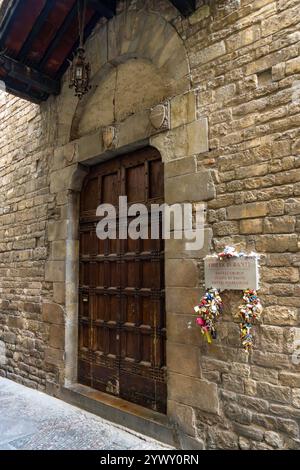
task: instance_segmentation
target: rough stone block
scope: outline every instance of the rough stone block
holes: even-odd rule
[[[64,334],[64,327],[63,329],[61,325],[50,324],[49,337],[49,345],[50,347],[63,350],[65,341]]]
[[[299,281],[299,269],[291,267],[262,267],[261,270],[262,275],[262,279],[266,282],[295,282]]]
[[[60,305],[52,303],[44,303],[42,307],[42,315],[43,321],[44,321],[51,324],[63,325],[64,323],[64,311],[62,307]]]
[[[72,165],[52,172],[50,176],[50,192],[53,194],[58,193],[65,190],[72,189],[71,187],[72,183],[73,176],[77,169],[77,165]]]
[[[204,117],[187,125],[186,128],[188,149],[187,155],[191,155],[204,153],[209,150],[208,139],[208,119]]]
[[[286,201],[285,208],[286,212],[291,215],[299,215],[300,213],[300,200],[298,199],[289,199]]]
[[[251,423],[251,412],[244,407],[239,404],[232,403],[228,403],[224,408],[225,415],[232,421],[247,425]]]
[[[300,376],[298,373],[294,373],[282,371],[280,371],[279,374],[279,380],[282,385],[294,388],[300,388]]]
[[[194,58],[193,57],[192,64],[193,66],[205,64],[212,61],[217,58],[225,54],[226,53],[226,49],[225,42],[221,41],[204,48],[197,51]]]
[[[264,438],[267,444],[276,449],[282,449],[283,447],[283,442],[284,442],[282,438],[279,434],[272,431],[266,431],[264,435]]]
[[[66,292],[66,288],[65,283],[61,282],[62,283],[56,282],[54,283],[53,284],[53,298],[54,302],[60,304],[64,304],[65,302]]]
[[[195,157],[187,157],[168,162],[165,163],[164,168],[165,174],[165,178],[169,178],[173,177],[180,176],[187,174],[195,173],[196,171],[196,161]]]
[[[299,321],[299,316],[297,308],[275,305],[271,306],[264,307],[263,315],[264,323],[273,325],[288,326],[296,326]]]
[[[238,401],[240,405],[245,407],[248,409],[258,412],[268,412],[269,408],[269,404],[267,400],[260,399],[260,398],[253,397],[249,397],[244,395],[240,395],[238,399]]]
[[[272,352],[266,352],[258,350],[253,350],[252,357],[253,363],[263,367],[281,370],[282,369],[288,369],[290,366],[290,358],[285,354],[276,353]]]
[[[170,373],[168,391],[169,389],[169,399],[200,409],[209,413],[219,413],[219,402],[217,390],[217,385],[202,380],[196,379],[179,374]]]
[[[208,438],[207,443],[208,449],[229,449],[227,450],[234,449],[238,449],[238,437],[234,432],[225,430],[214,426],[210,426],[208,430]]]
[[[51,244],[50,259],[54,261],[60,261],[65,259],[66,257],[66,241],[62,240],[57,240],[59,241],[53,241]]]
[[[188,124],[196,120],[196,96],[194,91],[181,95],[179,95],[172,99],[170,103],[171,111],[171,129],[176,128],[180,126]]]
[[[268,207],[266,202],[258,202],[256,203],[251,203],[233,206],[227,208],[228,219],[232,220],[237,219],[242,219],[262,217],[266,216],[268,213]]]
[[[272,233],[276,234],[283,233],[292,233],[295,231],[295,227],[296,221],[295,217],[289,216],[281,216],[283,217],[278,217],[266,218],[264,221],[264,232],[267,233]]]
[[[169,371],[179,373],[183,373],[189,376],[200,378],[199,353],[199,348],[195,347],[196,346],[167,341],[167,362]]]
[[[214,225],[214,231],[216,235],[222,237],[220,236],[234,235],[239,233],[239,226],[238,222],[232,221],[223,221],[215,224]]]
[[[226,390],[230,390],[234,392],[243,393],[244,393],[244,381],[243,377],[240,377],[233,374],[223,374],[222,377],[223,381],[223,385]]]
[[[257,385],[257,395],[269,400],[282,403],[289,403],[291,399],[291,391],[289,387],[276,386],[276,385],[269,384],[265,382],[258,382]]]
[[[285,204],[284,200],[278,199],[277,200],[273,200],[268,203],[269,215],[272,216],[284,215],[284,210]]]
[[[165,196],[166,203],[170,204],[195,201],[196,202],[206,201],[214,198],[216,193],[214,182],[210,171],[201,171],[201,172],[179,176],[166,179]]]
[[[47,347],[45,350],[45,362],[56,366],[63,364],[64,360],[64,353],[62,350],[53,348],[51,347]]]
[[[243,425],[243,424],[238,423],[234,423],[234,429],[236,433],[242,436],[244,436],[252,440],[257,441],[262,441],[264,435],[263,430],[256,426]]]
[[[25,320],[24,318],[18,317],[9,316],[8,319],[8,326],[11,328],[23,329],[26,325]]]
[[[180,448],[183,450],[201,450],[205,449],[203,440],[194,438],[190,436],[188,436],[183,433],[179,431],[178,437],[179,439],[180,444]]]
[[[258,24],[254,24],[254,25],[247,28],[229,37],[229,38],[226,42],[229,50],[234,50],[239,49],[248,45],[260,39],[260,27]]]
[[[119,124],[117,132],[117,147],[124,147],[137,142],[142,141],[147,137],[149,137],[157,132],[156,130],[151,127],[149,120],[149,111],[147,110],[127,117],[124,121]]]
[[[236,170],[236,177],[239,179],[256,177],[257,176],[263,176],[267,174],[268,172],[268,163],[265,163],[257,165],[243,167]]]
[[[253,379],[257,381],[262,381],[272,383],[276,385],[278,385],[278,371],[276,370],[272,370],[271,368],[267,368],[256,366],[252,366],[251,369],[251,374]]]
[[[65,280],[65,263],[62,261],[49,261],[46,263],[45,270],[45,280],[51,282],[64,282]]]
[[[243,234],[257,234],[262,233],[263,229],[263,219],[247,219],[245,220],[241,220],[240,223],[240,233]]]
[[[83,162],[87,160],[96,157],[98,157],[104,150],[103,146],[102,133],[98,131],[91,134],[83,137],[79,139],[78,144],[78,162]]]
[[[260,340],[264,347],[264,350],[268,351],[279,352],[283,352],[284,348],[285,339],[284,338],[284,333],[282,328],[278,326],[272,326],[268,325],[266,326],[262,325],[260,328]]]
[[[199,300],[199,289],[193,288],[195,289],[189,288],[176,288],[172,287],[166,289],[166,307],[168,312],[173,313],[189,313],[189,312],[193,313],[194,311],[193,309]]]
[[[300,407],[300,389],[294,389],[292,392],[292,403],[294,407],[299,409]]]
[[[191,123],[151,137],[150,144],[158,149],[161,153],[164,161],[167,162],[177,159],[207,152],[209,148],[208,143],[208,122],[207,118],[202,118]]]
[[[25,302],[24,305],[24,312],[26,312],[40,314],[41,310],[41,305],[37,303]]]
[[[199,347],[200,343],[201,345],[202,336],[201,332],[199,328],[196,324],[194,315],[192,313],[187,315],[181,314],[177,314],[167,313],[167,326],[168,336],[174,342],[193,345]]]
[[[166,287],[197,287],[199,280],[199,269],[196,261],[192,260],[167,259],[165,269],[166,269],[166,273],[165,277],[166,281]]]
[[[67,238],[68,232],[67,234],[68,228],[67,220],[62,220],[60,221],[49,221],[48,224],[48,239],[50,242],[58,240],[64,240]]]
[[[278,81],[282,80],[285,77],[286,65],[283,61],[283,63],[275,64],[272,68],[272,80],[274,81]]]
[[[281,30],[288,27],[292,24],[300,20],[300,15],[298,6],[296,7],[287,9],[266,19],[265,21],[262,21],[262,36],[265,37],[280,31]]]
[[[176,423],[180,430],[187,435],[194,436],[196,431],[196,424],[195,419],[196,421],[195,413],[192,407],[188,406],[182,404],[172,400],[168,400],[168,417],[172,423]]]
[[[281,253],[289,251],[294,252],[298,251],[298,247],[297,243],[298,239],[296,234],[290,234],[288,235],[267,235],[261,236],[255,241],[256,248],[258,252],[266,252]]]

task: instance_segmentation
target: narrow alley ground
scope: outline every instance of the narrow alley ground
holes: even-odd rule
[[[156,450],[165,449],[165,446],[146,437],[134,434],[130,431],[116,426],[95,416],[47,395],[25,387],[0,377],[0,450]]]

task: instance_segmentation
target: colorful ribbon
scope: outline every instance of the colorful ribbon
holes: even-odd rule
[[[255,290],[245,290],[243,297],[243,303],[240,307],[240,314],[242,321],[240,325],[240,334],[241,342],[245,350],[248,352],[252,350],[253,344],[253,338],[252,329],[254,321],[260,317],[262,311],[262,307],[260,299],[259,299]]]
[[[212,340],[217,338],[216,322],[223,310],[223,303],[218,290],[210,287],[202,298],[199,305],[195,306],[193,310],[197,313],[196,324],[201,327],[202,334],[206,336],[207,342],[210,344]]]
[[[237,252],[235,248],[231,246],[226,246],[223,251],[218,254],[217,257],[221,260],[233,258],[238,258],[248,256],[243,252]]]

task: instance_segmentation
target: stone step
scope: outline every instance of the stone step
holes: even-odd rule
[[[61,388],[60,398],[68,403],[83,409],[96,415],[104,419],[132,430],[143,435],[145,435],[170,446],[176,447],[174,428],[171,425],[166,415],[147,409],[143,407],[126,401],[117,397],[112,396],[80,384],[74,384],[70,386]]]

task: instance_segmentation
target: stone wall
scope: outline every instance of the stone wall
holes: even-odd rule
[[[119,14],[112,22],[99,24],[88,42],[87,51],[93,67],[93,87],[89,96],[78,105],[65,80],[61,96],[38,107],[4,94],[0,94],[0,225],[0,351],[1,357],[0,374],[34,387],[59,395],[59,386],[76,380],[76,349],[78,261],[77,206],[81,185],[89,166],[147,142],[159,149],[165,162],[166,202],[204,202],[208,205],[205,247],[199,252],[185,252],[181,240],[168,241],[166,248],[166,284],[168,344],[168,414],[177,430],[177,436],[183,448],[229,448],[238,449],[299,448],[300,392],[300,370],[291,358],[299,332],[300,291],[299,286],[300,144],[300,59],[300,0],[242,0],[198,1],[197,11],[185,20],[169,2],[163,0],[119,2]],[[219,339],[211,346],[206,345],[192,318],[193,307],[203,292],[203,256],[212,251],[218,251],[228,243],[243,249],[258,251],[261,255],[262,288],[260,292],[264,307],[262,322],[255,329],[255,348],[249,358],[240,347],[237,313],[241,293],[224,293],[225,312],[219,327]],[[151,108],[162,100],[168,114],[167,126],[158,130],[149,125]],[[117,136],[111,148],[106,148],[102,139],[102,128],[114,124]],[[137,98],[130,78],[134,72],[143,85]]]
[[[211,348],[202,345],[200,364],[203,378],[217,384],[220,403],[220,415],[213,418],[207,413],[196,411],[194,417],[196,431],[205,441],[208,447],[267,449],[286,446],[299,448],[299,366],[292,363],[291,357],[299,331],[299,224],[300,204],[299,194],[300,166],[299,151],[300,96],[299,81],[300,74],[299,47],[300,4],[296,1],[259,1],[214,2],[201,8],[189,20],[190,24],[184,31],[189,53],[193,86],[198,88],[198,116],[209,116],[210,151],[195,158],[197,171],[213,167],[215,174],[216,198],[208,202],[208,222],[214,233],[213,247],[217,252],[227,244],[233,244],[241,249],[254,250],[262,254],[261,271],[262,281],[261,296],[265,309],[261,325],[255,329],[256,346],[249,359],[241,350],[235,350],[239,343],[237,324],[232,322],[239,301],[237,296],[225,295],[226,312],[219,341]],[[181,410],[185,417],[192,409],[185,408]],[[197,337],[191,341],[197,347]]]
[[[46,228],[48,219],[54,216],[53,198],[49,193],[48,160],[50,156],[53,133],[47,110],[10,96],[0,90],[0,179],[1,183],[0,198],[0,337],[1,343],[0,374],[35,388],[45,389],[45,377],[52,371],[44,363],[44,346],[48,338],[47,325],[43,323],[41,316],[42,299],[47,297],[52,288],[45,280],[45,264],[48,254],[48,246]]]

